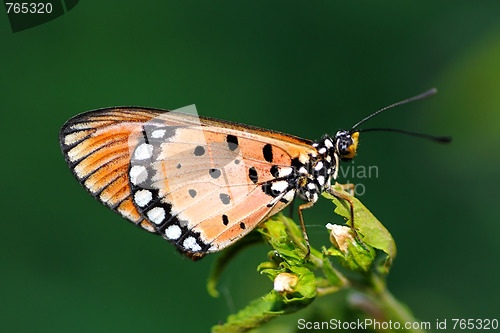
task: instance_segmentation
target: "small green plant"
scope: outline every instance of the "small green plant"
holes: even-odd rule
[[[338,225],[328,225],[326,230],[330,233],[330,244],[318,250],[312,247],[308,257],[306,244],[300,229],[294,221],[281,214],[273,216],[257,228],[257,232],[246,237],[235,245],[229,248],[220,255],[214,266],[207,285],[209,293],[214,296],[218,295],[216,288],[217,280],[224,268],[239,250],[251,243],[264,239],[273,249],[269,254],[269,259],[258,266],[259,272],[268,276],[273,282],[273,289],[267,294],[253,301],[237,313],[229,316],[225,323],[213,327],[212,331],[217,333],[228,332],[243,332],[255,329],[274,319],[304,309],[304,317],[309,318],[311,322],[319,322],[318,313],[326,314],[323,320],[327,321],[333,318],[332,311],[328,311],[328,301],[322,303],[322,310],[307,312],[307,308],[317,303],[319,298],[326,299],[333,294],[341,295],[343,301],[337,301],[330,306],[335,308],[335,313],[344,312],[356,313],[357,318],[371,318],[381,323],[400,323],[403,328],[405,323],[416,321],[408,309],[393,297],[386,287],[386,277],[396,254],[395,242],[385,227],[355,198],[351,196],[354,202],[354,215],[357,231],[369,252],[357,241],[351,227]],[[350,210],[348,203],[326,194],[323,195],[336,205],[335,213],[349,220]],[[368,329],[387,332],[387,326],[379,330],[376,326]],[[423,332],[422,330],[408,329],[407,332]],[[336,186],[335,191],[342,191],[341,186]]]

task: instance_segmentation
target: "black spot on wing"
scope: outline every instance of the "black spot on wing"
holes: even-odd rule
[[[301,167],[305,165],[301,162],[300,162],[299,158],[293,158],[291,162],[291,166],[295,168],[297,170]]]
[[[271,162],[273,161],[273,157],[272,146],[270,144],[266,144],[263,148],[263,154],[264,158],[267,162]]]
[[[219,178],[221,175],[221,171],[218,169],[210,169],[209,172],[210,176],[215,179]]]
[[[205,149],[201,146],[197,146],[194,151],[195,156],[200,156],[204,155],[205,151]]]
[[[227,194],[221,193],[219,196],[221,201],[224,205],[228,205],[230,202],[230,196]]]
[[[278,191],[272,189],[272,184],[270,183],[266,183],[262,185],[262,191],[267,195],[274,197],[276,197],[282,193]]]
[[[143,128],[142,134],[143,136],[144,142],[147,144],[149,144],[149,141],[146,129],[145,128],[144,126]]]
[[[226,141],[227,140],[228,147],[231,151],[235,151],[238,147],[238,139],[236,136],[232,135],[227,135]]]
[[[281,197],[280,202],[286,203],[290,203],[289,202],[287,199],[283,198],[282,199]]]
[[[227,226],[229,222],[228,216],[226,215],[222,215],[223,224]]]
[[[249,178],[254,184],[258,182],[258,177],[257,170],[253,167],[252,166],[249,170]]]
[[[273,165],[270,170],[270,172],[273,177],[278,178],[279,174],[279,167],[275,165]]]

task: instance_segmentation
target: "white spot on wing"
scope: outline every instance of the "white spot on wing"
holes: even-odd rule
[[[142,190],[140,190],[135,193],[134,198],[135,203],[139,206],[142,207],[146,206],[152,199],[152,195],[151,191],[144,189]]]
[[[288,191],[283,198],[289,202],[290,202],[294,199],[295,193],[295,191],[293,190],[289,191]]]
[[[147,212],[147,217],[148,215],[149,220],[156,224],[161,224],[165,218],[165,212],[164,208],[160,207],[155,207]]]
[[[139,160],[145,160],[151,158],[153,153],[153,146],[149,144],[144,143],[140,145],[139,145],[135,151],[134,157]]]
[[[333,143],[328,139],[326,139],[324,143],[327,148],[331,148],[333,147]]]
[[[178,239],[181,235],[181,228],[177,225],[174,224],[165,229],[165,234],[167,238],[173,240]]]
[[[191,236],[184,240],[183,245],[186,249],[189,249],[193,251],[200,251],[201,249],[200,245],[197,243],[195,238]]]
[[[283,181],[279,181],[272,184],[271,189],[278,192],[282,192],[286,190],[288,186],[288,182],[284,180]]]
[[[144,166],[140,165],[134,165],[130,170],[129,174],[132,184],[137,185],[142,183],[147,179],[148,175],[147,169]]]
[[[324,186],[325,182],[325,177],[323,176],[319,176],[316,178],[318,182],[321,186]]]
[[[309,161],[309,156],[306,154],[300,154],[299,157],[299,161],[303,164],[307,164]]]
[[[323,147],[317,151],[319,152],[317,153],[321,154],[325,154],[327,150],[327,149]]]
[[[164,129],[156,129],[158,130],[154,130],[151,135],[153,137],[151,138],[159,139],[164,137],[166,132],[166,130]]]
[[[282,167],[284,168],[280,168],[279,171],[278,176],[281,177],[285,177],[291,174],[293,170],[293,169],[289,167],[288,168]]]

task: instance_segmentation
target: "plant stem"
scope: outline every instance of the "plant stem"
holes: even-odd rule
[[[420,323],[412,314],[407,307],[396,299],[389,291],[386,287],[385,281],[375,274],[373,272],[371,277],[372,289],[368,291],[368,296],[365,292],[364,294],[374,301],[373,302],[372,306],[375,306],[382,320],[387,321],[397,322],[401,323],[401,327],[405,328],[404,324],[408,323],[411,327],[405,329],[406,332],[419,333],[425,333],[425,330],[418,328],[413,328],[413,323]]]

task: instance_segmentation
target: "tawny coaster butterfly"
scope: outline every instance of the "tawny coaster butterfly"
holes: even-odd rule
[[[338,131],[334,137],[325,136],[316,142],[277,132],[240,124],[171,111],[133,107],[117,107],[90,111],[76,116],[65,123],[60,132],[60,145],[66,160],[78,181],[97,199],[133,223],[172,242],[180,252],[196,260],[206,254],[218,251],[232,244],[256,227],[260,222],[283,209],[297,196],[306,201],[299,209],[299,217],[306,237],[301,211],[312,206],[324,190],[345,199],[349,199],[332,190],[329,183],[337,177],[340,162],[355,158],[359,132],[355,128],[368,119],[389,108],[434,94],[434,89],[423,94],[382,109],[367,117],[347,131]],[[446,142],[446,138],[431,138]]]

